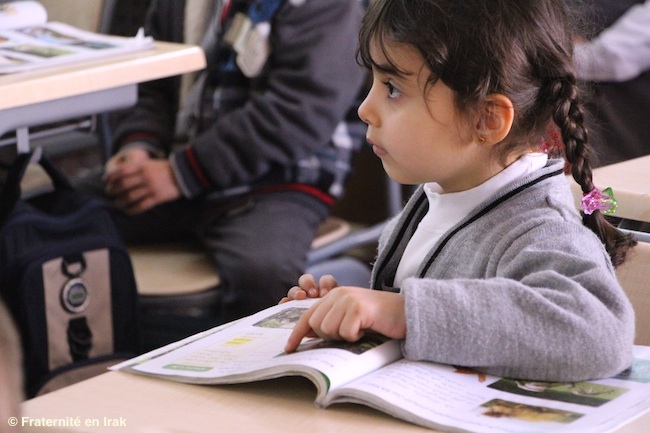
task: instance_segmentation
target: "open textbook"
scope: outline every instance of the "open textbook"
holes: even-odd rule
[[[153,351],[113,367],[118,370],[188,383],[217,385],[250,382],[286,376],[304,376],[313,382],[317,390],[315,404],[320,407],[342,402],[363,404],[416,424],[446,432],[538,433],[545,432],[565,432],[598,433],[611,432],[650,409],[650,347],[635,346],[635,363],[630,370],[610,379],[576,383],[554,383],[518,381],[481,374],[463,367],[409,361],[402,358],[399,342],[371,334],[356,343],[330,342],[319,339],[306,339],[295,353],[285,354],[283,348],[295,322],[314,300],[288,302]]]
[[[0,74],[5,74],[64,64],[84,60],[100,58],[142,50],[153,46],[153,40],[141,33],[131,38],[112,36],[85,31],[63,23],[55,22],[47,22],[47,12],[41,4],[32,0],[24,0],[0,4]]]

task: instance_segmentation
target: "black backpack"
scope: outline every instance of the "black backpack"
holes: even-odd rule
[[[32,397],[105,371],[106,366],[137,354],[139,350],[139,333],[137,293],[131,261],[111,218],[108,206],[99,199],[84,195],[73,188],[64,174],[45,157],[36,158],[53,183],[53,190],[41,193],[28,199],[21,199],[20,184],[33,153],[18,155],[10,166],[6,167],[6,179],[0,191],[0,295],[10,310],[22,340],[26,397]]]

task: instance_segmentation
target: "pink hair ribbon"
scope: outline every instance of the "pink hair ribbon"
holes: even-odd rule
[[[581,206],[584,213],[588,215],[592,214],[595,210],[602,211],[606,214],[613,214],[617,207],[617,202],[610,187],[609,187],[602,191],[595,187],[590,192],[583,195],[581,202]]]

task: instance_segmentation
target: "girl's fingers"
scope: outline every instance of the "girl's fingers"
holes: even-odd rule
[[[319,295],[320,297],[324,296],[331,290],[338,286],[338,282],[333,276],[329,275],[323,275],[319,280]]]
[[[301,317],[296,323],[291,334],[290,335],[285,346],[285,352],[290,353],[294,352],[299,346],[303,338],[309,335],[313,332],[309,324],[309,320],[313,311],[313,307],[304,313]]]
[[[302,290],[304,290],[308,297],[314,298],[319,296],[319,291],[314,276],[310,274],[304,274],[299,278],[298,285]]]
[[[293,286],[288,292],[287,297],[290,300],[294,299],[299,300],[304,299],[307,297],[307,293],[301,288],[297,286]]]

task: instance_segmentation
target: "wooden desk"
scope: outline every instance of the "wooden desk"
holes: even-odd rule
[[[60,428],[23,426],[22,433],[63,432],[95,432],[118,431],[122,433],[204,433],[220,432],[231,433],[357,433],[361,432],[384,433],[421,433],[433,431],[391,417],[383,413],[361,405],[345,404],[334,405],[326,409],[316,408],[313,404],[315,389],[311,383],[301,378],[284,378],[265,382],[225,386],[206,386],[182,384],[120,372],[110,372],[28,401],[22,404],[23,416],[34,420],[80,419],[81,426]],[[650,420],[650,412],[618,430],[617,433],[646,433]],[[102,426],[104,418],[122,420],[127,426],[107,428]],[[99,421],[100,427],[85,427],[83,423]]]
[[[602,190],[608,187],[612,188],[618,204],[617,211],[612,215],[619,218],[650,222],[650,155],[594,169],[593,175],[595,185]],[[577,208],[579,208],[582,194],[578,185],[573,180],[572,187]]]
[[[155,42],[154,48],[128,54],[15,74],[0,75],[0,135],[10,131],[24,129],[28,127],[132,106],[137,100],[137,84],[143,82],[194,71],[205,67],[205,58],[201,47],[161,42]]]
[[[51,431],[60,432],[104,432],[109,430],[105,427],[86,428],[82,424],[87,420],[122,417],[127,426],[112,429],[121,433],[143,433],[147,432],[168,433],[210,433],[214,432],[235,433],[293,433],[318,432],[355,433],[362,432],[387,433],[432,432],[427,429],[407,423],[366,407],[357,405],[335,405],[324,410],[314,407],[315,389],[309,380],[298,378],[287,378],[257,383],[227,386],[211,386],[189,385],[133,375],[121,372],[110,372],[94,378],[28,401],[22,404],[23,415],[32,418],[58,419],[68,417],[80,417],[82,427]],[[29,432],[43,433],[43,427],[23,427],[22,433]]]

